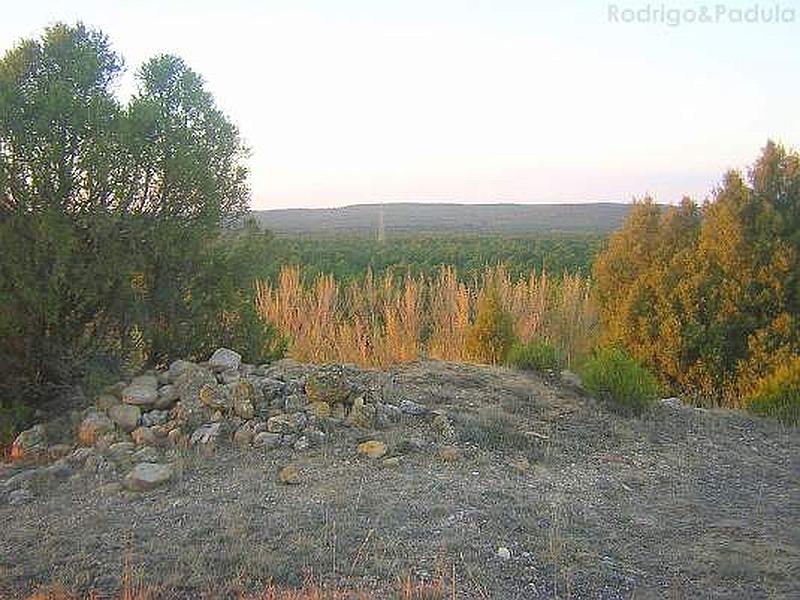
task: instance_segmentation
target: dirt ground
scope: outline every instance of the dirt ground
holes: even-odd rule
[[[436,362],[422,362],[364,375],[380,384],[385,395],[409,399],[448,413],[455,431],[454,439],[442,439],[430,417],[405,416],[402,424],[375,433],[343,428],[332,431],[324,445],[304,451],[220,448],[208,456],[189,451],[174,458],[180,474],[169,485],[146,493],[128,493],[96,475],[81,472],[18,506],[0,503],[0,598],[17,598],[43,584],[61,583],[75,591],[117,591],[127,560],[136,578],[161,590],[164,598],[235,597],[240,590],[257,590],[270,580],[290,587],[310,578],[391,598],[400,578],[409,575],[420,581],[442,577],[459,598],[800,598],[800,431],[741,414],[659,406],[641,418],[619,417],[576,392],[531,375],[507,370]],[[402,456],[397,466],[356,455],[356,443],[369,437],[387,442],[390,456]],[[276,472],[290,461],[300,468],[299,485],[278,484]],[[445,445],[457,447],[457,455],[442,456]]]

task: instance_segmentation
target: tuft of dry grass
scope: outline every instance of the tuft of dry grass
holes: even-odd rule
[[[512,280],[507,270],[501,265],[486,269],[482,275],[467,283],[460,280],[452,267],[444,266],[435,277],[396,277],[390,272],[377,282],[371,271],[367,271],[363,281],[342,285],[329,275],[321,275],[308,283],[300,267],[288,266],[283,268],[275,286],[265,280],[257,282],[256,305],[260,314],[275,325],[290,340],[289,355],[296,360],[319,363],[352,363],[368,367],[381,367],[425,357],[455,361],[467,361],[466,341],[475,317],[478,302],[487,289],[497,289],[503,309],[512,316],[515,337],[523,343],[539,336],[562,350],[568,365],[589,351],[596,335],[598,320],[596,307],[591,295],[591,281],[584,276],[567,274],[555,279],[546,273],[531,272],[528,277]]]

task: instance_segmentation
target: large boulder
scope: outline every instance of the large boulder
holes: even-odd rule
[[[198,393],[199,398],[202,404],[212,410],[227,410],[230,406],[230,399],[225,389],[220,385],[207,383],[202,386]]]
[[[108,408],[108,415],[113,422],[126,432],[130,432],[137,428],[141,415],[141,410],[138,406],[129,404],[118,404]]]
[[[81,444],[85,446],[93,446],[101,436],[114,431],[114,423],[105,413],[94,412],[88,414],[81,423],[78,430],[78,438]]]
[[[210,368],[216,372],[220,372],[238,369],[241,363],[242,358],[240,354],[232,350],[225,348],[219,348],[213,353],[208,362]]]
[[[158,398],[157,387],[146,385],[139,383],[133,383],[125,388],[122,392],[122,402],[126,404],[141,406],[146,406],[153,405]]]
[[[136,465],[125,477],[122,484],[129,490],[134,491],[146,491],[155,488],[168,482],[173,477],[173,471],[171,466],[166,464],[159,464],[148,462],[143,462]]]
[[[312,402],[324,402],[330,404],[341,403],[345,403],[348,399],[352,391],[351,387],[343,375],[337,370],[323,370],[309,376],[305,384],[305,392]]]
[[[290,414],[280,414],[272,417],[267,421],[267,430],[272,433],[287,434],[297,433],[303,430],[307,422],[307,418],[304,413],[299,412]]]
[[[179,398],[178,388],[172,384],[168,384],[159,388],[157,400],[154,404],[155,409],[166,410],[172,408]]]

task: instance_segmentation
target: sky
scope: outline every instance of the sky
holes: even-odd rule
[[[800,148],[800,1],[784,0],[777,16],[775,2],[641,2],[490,0],[185,0],[26,0],[5,8],[0,23],[0,52],[58,22],[83,22],[106,33],[128,67],[117,88],[123,98],[135,91],[135,69],[150,57],[164,52],[177,54],[202,75],[221,109],[237,124],[249,148],[253,208],[320,207],[396,201],[486,203],[626,201],[649,194],[661,202],[676,202],[686,194],[703,201],[729,168],[746,169],[769,138]],[[711,11],[711,23],[688,22],[703,9]],[[746,15],[744,10],[758,5],[763,12]]]

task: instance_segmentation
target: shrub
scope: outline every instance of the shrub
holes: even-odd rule
[[[754,413],[775,418],[788,425],[798,425],[800,421],[800,356],[796,356],[788,363],[778,368],[770,375],[762,379],[755,391],[747,400],[747,408]]]
[[[660,395],[660,386],[652,373],[620,348],[602,348],[596,350],[580,369],[580,373],[584,387],[601,400],[608,403],[622,412],[637,414],[646,409]]]
[[[480,363],[491,364],[503,363],[514,341],[514,334],[513,321],[509,313],[502,307],[498,291],[490,286],[483,290],[482,296],[479,300],[475,321],[468,333],[465,343],[466,354],[469,359]]]
[[[564,363],[563,355],[559,350],[549,343],[540,339],[533,339],[525,344],[518,343],[513,346],[509,352],[507,359],[508,364],[520,370],[525,370],[534,371],[545,374],[560,371]]]

